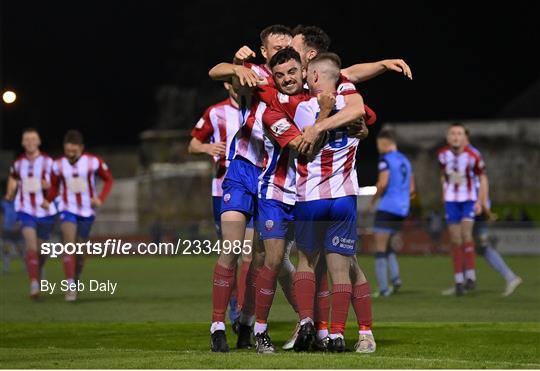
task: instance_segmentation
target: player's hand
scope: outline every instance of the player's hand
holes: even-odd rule
[[[304,129],[302,136],[302,140],[298,148],[298,152],[305,155],[308,157],[312,157],[315,149],[315,145],[318,140],[322,134],[322,132],[316,125],[312,125],[314,126],[309,126]]]
[[[233,61],[234,64],[242,64],[248,59],[256,57],[256,53],[247,46],[242,46],[235,54]]]
[[[386,70],[394,71],[399,73],[403,73],[405,76],[411,80],[413,79],[411,70],[407,63],[402,59],[389,59],[381,61],[382,65],[385,69]]]
[[[348,130],[348,136],[354,138],[361,140],[365,139],[369,134],[369,130],[365,122],[364,118],[362,118],[358,120],[349,125]]]
[[[318,93],[317,98],[321,111],[330,111],[334,108],[336,100],[335,96],[333,94],[325,93]]]
[[[481,203],[479,202],[475,202],[474,207],[475,216],[476,215],[481,215],[483,209]]]
[[[102,204],[102,202],[100,198],[98,197],[93,197],[91,200],[91,204],[92,208],[97,208],[101,206]]]
[[[41,183],[42,189],[46,190],[50,188],[51,185],[47,180],[43,179],[42,178]]]
[[[250,69],[243,66],[235,66],[233,69],[234,72],[239,81],[241,86],[256,87],[260,78],[254,71]]]
[[[50,205],[49,201],[45,200],[44,200],[41,205],[41,208],[47,210],[49,209]]]
[[[226,142],[218,142],[216,143],[210,143],[206,145],[206,153],[212,156],[220,156],[225,155],[226,147]]]

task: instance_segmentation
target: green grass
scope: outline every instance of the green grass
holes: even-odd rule
[[[479,289],[464,298],[442,297],[439,291],[451,285],[451,265],[448,257],[402,257],[401,262],[404,284],[403,291],[393,297],[374,300],[375,334],[379,346],[375,354],[363,356],[351,352],[340,354],[300,354],[281,352],[277,355],[261,356],[249,351],[233,351],[229,354],[211,354],[208,349],[211,306],[210,279],[214,259],[207,257],[181,257],[177,258],[113,258],[88,260],[83,279],[113,280],[119,283],[115,296],[102,293],[83,293],[77,303],[64,303],[62,294],[46,295],[40,302],[31,302],[27,297],[27,281],[21,263],[14,264],[12,273],[0,278],[0,367],[7,368],[540,368],[540,258],[511,257],[506,260],[525,281],[511,298],[500,297],[505,282],[482,261],[478,262]],[[270,333],[276,345],[281,345],[288,337],[294,325],[295,316],[279,292],[270,316]],[[63,279],[59,261],[49,261],[46,276],[51,282]],[[351,309],[346,337],[349,348],[355,343],[355,322]],[[361,256],[360,262],[369,277],[373,277],[373,257]],[[228,333],[230,346],[234,345],[235,335]]]

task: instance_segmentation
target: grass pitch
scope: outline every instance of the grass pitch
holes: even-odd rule
[[[233,350],[228,354],[213,354],[209,352],[209,322],[211,311],[210,279],[214,258],[204,257],[148,258],[127,258],[89,259],[82,279],[112,280],[119,283],[114,296],[104,293],[83,293],[77,303],[65,303],[61,292],[45,296],[38,302],[31,302],[27,297],[28,284],[22,263],[14,262],[12,272],[0,278],[0,367],[5,368],[536,368],[540,366],[540,258],[511,257],[506,261],[525,281],[510,298],[500,297],[505,282],[480,259],[478,263],[478,290],[462,298],[440,296],[440,292],[451,285],[451,264],[448,257],[404,257],[400,259],[404,284],[403,291],[392,297],[374,299],[375,335],[378,346],[377,353],[369,355],[358,355],[353,352],[338,354],[298,354],[282,351],[275,355],[258,355],[251,351],[234,351],[235,335],[228,331],[229,344]],[[288,337],[294,326],[295,316],[279,291],[270,316],[270,334],[275,344],[280,346]],[[58,260],[47,262],[46,279],[57,282],[62,279],[62,270]],[[356,340],[356,326],[351,308],[346,339],[350,349]],[[373,257],[361,256],[360,262],[369,277],[373,277]]]

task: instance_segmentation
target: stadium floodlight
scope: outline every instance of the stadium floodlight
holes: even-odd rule
[[[10,104],[14,103],[17,97],[15,92],[8,90],[2,94],[2,98],[3,100],[6,104]]]

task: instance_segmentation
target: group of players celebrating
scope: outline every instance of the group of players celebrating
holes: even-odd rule
[[[113,179],[109,168],[100,158],[84,151],[83,135],[78,130],[70,130],[65,134],[63,144],[64,156],[54,159],[40,151],[41,141],[40,135],[36,129],[28,128],[23,131],[21,143],[24,151],[22,155],[16,159],[10,169],[5,200],[12,203],[20,225],[25,247],[25,260],[30,283],[30,297],[34,299],[40,298],[40,281],[47,256],[41,255],[39,248],[43,242],[49,240],[56,221],[59,221],[63,244],[85,242],[88,238],[95,216],[95,211],[106,199],[112,187]],[[73,289],[82,271],[84,258],[82,255],[62,254],[65,278],[69,288],[65,294],[65,301],[75,301],[77,297],[77,290]],[[95,181],[96,173],[103,181],[102,191],[98,194]]]
[[[252,348],[252,335],[257,353],[275,353],[276,349],[269,335],[268,319],[278,281],[291,306],[298,315],[298,323],[292,338],[283,345],[283,349],[343,352],[346,348],[343,336],[349,307],[352,303],[358,325],[358,340],[353,349],[359,353],[372,353],[377,349],[373,334],[370,287],[356,259],[356,200],[358,189],[355,161],[357,146],[369,133],[367,127],[375,122],[377,116],[364,102],[354,85],[391,69],[413,79],[409,66],[401,59],[358,64],[342,69],[339,56],[328,51],[331,38],[317,26],[298,26],[292,30],[282,25],[273,25],[262,30],[260,52],[266,63],[259,65],[248,62],[257,54],[245,45],[235,53],[232,63],[219,63],[208,72],[212,79],[224,82],[230,98],[208,108],[193,130],[189,149],[192,154],[205,153],[213,157],[216,167],[212,188],[215,221],[218,234],[223,241],[253,241],[254,251],[240,256],[222,251],[214,268],[212,294],[211,351],[229,352],[225,331],[225,316],[228,304],[234,303],[231,311],[239,311],[233,328],[238,335],[237,348]],[[456,285],[451,291],[459,296],[475,287],[473,225],[475,214],[489,213],[487,181],[480,154],[464,139],[456,140],[456,129],[466,131],[461,124],[450,126],[447,135],[448,146],[439,151],[443,192],[452,245]],[[411,164],[398,149],[393,131],[383,129],[376,140],[381,157],[376,193],[369,204],[372,210],[379,199],[375,220],[377,295],[387,296],[399,289],[401,281],[396,255],[388,246],[389,237],[400,230],[415,193],[415,186]],[[507,266],[495,250],[482,243],[485,258],[507,279],[506,296],[522,281]],[[294,245],[298,254],[298,262],[295,267],[288,257]],[[392,285],[388,285],[388,270]],[[330,291],[328,273],[332,282]]]
[[[360,353],[373,353],[377,347],[371,330],[372,322],[370,287],[356,259],[356,224],[358,187],[355,160],[358,143],[368,134],[367,125],[375,123],[376,115],[363,101],[354,84],[372,78],[388,70],[394,70],[412,78],[409,68],[403,60],[386,60],[374,63],[358,64],[342,70],[339,56],[328,51],[330,39],[324,31],[314,26],[298,26],[293,30],[281,25],[272,25],[261,32],[261,53],[266,61],[258,66],[247,61],[257,54],[246,46],[239,49],[231,63],[219,63],[208,72],[213,79],[224,81],[230,98],[209,108],[193,130],[190,151],[194,153],[208,153],[216,159],[217,173],[213,186],[215,218],[223,241],[255,240],[253,254],[242,256],[237,279],[238,256],[221,252],[213,273],[213,308],[211,330],[211,350],[215,352],[229,352],[225,334],[225,314],[235,286],[239,312],[237,348],[252,348],[251,335],[254,339],[257,353],[272,353],[276,351],[269,335],[268,319],[278,280],[290,304],[298,315],[298,324],[294,336],[283,348],[299,351],[324,350],[340,352],[345,350],[344,334],[349,305],[353,306],[358,322],[358,340],[354,349]],[[296,267],[288,260],[291,246],[293,240],[299,255]],[[333,283],[329,291],[328,272]]]

